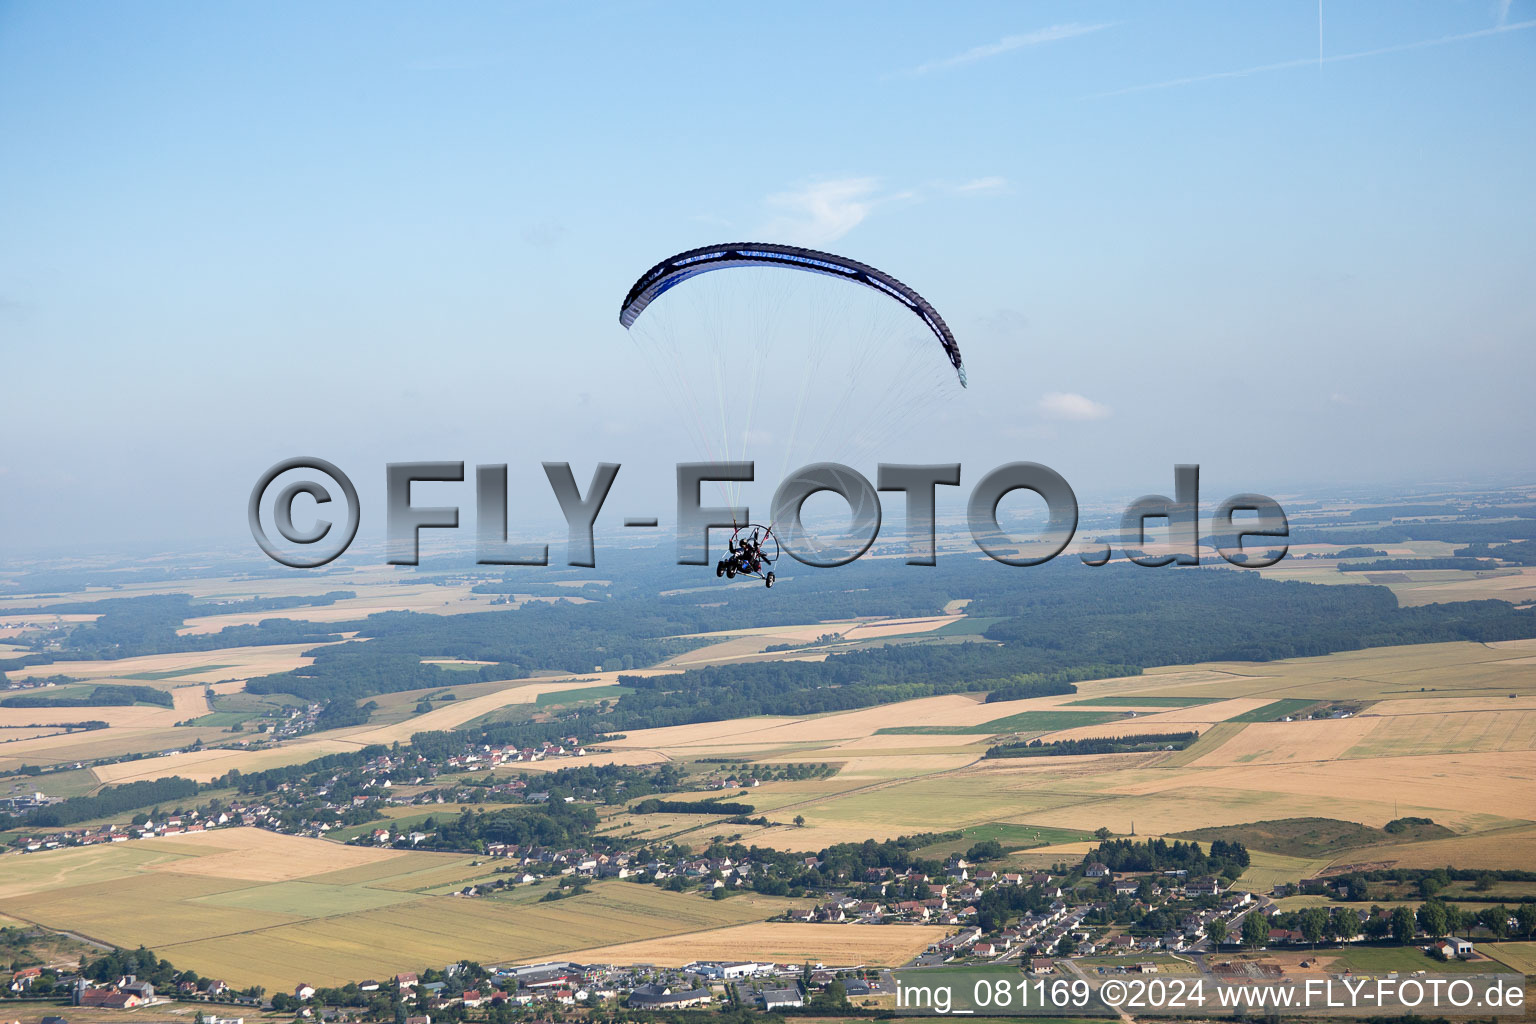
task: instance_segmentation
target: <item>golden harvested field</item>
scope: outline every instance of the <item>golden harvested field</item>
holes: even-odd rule
[[[985,704],[983,694],[956,694],[809,717],[764,717],[636,730],[613,745],[659,749],[676,756],[700,747],[714,752],[735,746],[750,749],[863,739],[875,735],[879,730],[909,726],[975,726],[1026,711],[1056,709],[1076,695],[1069,695]]]
[[[131,728],[148,728],[170,726],[181,717],[174,709],[144,705],[131,706],[106,706],[83,708],[40,707],[36,708],[0,708],[0,727],[11,728],[47,722],[74,721],[89,719],[105,721],[112,727]]]
[[[849,645],[931,632],[962,618],[958,613],[940,616],[912,619],[879,619],[834,621],[801,625],[752,628],[690,635],[690,638],[705,638],[715,640],[702,647],[667,660],[658,665],[659,669],[678,670],[734,662],[770,660],[821,660],[831,651],[846,650]],[[831,633],[842,634],[837,644],[798,650],[767,652],[765,648],[772,645],[812,643],[820,637]]]
[[[1448,572],[1436,578],[1392,588],[1404,607],[1431,603],[1488,599],[1498,599],[1521,604],[1536,601],[1536,568],[1527,566],[1499,575],[1476,574],[1467,572]]]
[[[123,756],[149,750],[168,750],[191,744],[201,738],[205,744],[227,739],[228,735],[220,728],[176,728],[164,726],[149,728],[112,728],[57,737],[23,740],[0,747],[0,772],[12,771],[24,764],[66,764],[89,761],[96,758]],[[157,778],[174,773],[167,769],[155,771],[143,767],[160,762],[158,757],[136,762],[149,778]],[[67,709],[75,712],[88,711],[93,718],[97,709]]]
[[[1518,661],[1534,653],[1527,641],[1508,645],[1455,642],[1380,648],[1266,663],[1214,663],[1204,667],[1217,678],[1200,681],[1179,678],[1180,669],[1151,669],[1141,678],[1141,692],[1198,697],[1232,697],[1264,694],[1271,699],[1306,698],[1335,700],[1458,697],[1486,695],[1505,697],[1512,692],[1536,696],[1536,675]],[[1096,682],[1078,686],[1085,695],[1101,695]]]
[[[471,593],[472,584],[441,586],[433,584],[403,584],[398,582],[391,586],[366,588],[355,598],[338,600],[332,605],[290,608],[255,612],[217,613],[188,619],[178,633],[182,635],[215,633],[229,626],[254,624],[272,618],[328,623],[361,620],[372,614],[402,610],[423,613],[446,614],[493,610],[494,595]],[[338,583],[334,589],[353,589]]]
[[[1238,734],[1210,753],[1194,761],[1193,767],[1210,767],[1251,764],[1279,764],[1306,761],[1325,761],[1341,757],[1380,724],[1377,720],[1364,717],[1336,720],[1304,720],[1287,723],[1281,722],[1247,723]]]
[[[743,841],[787,849],[1004,821],[1087,829],[1168,833],[1212,825],[1306,816],[1345,819],[1379,827],[1396,816],[1421,815],[1468,835],[1536,819],[1536,759],[1530,696],[1510,701],[1508,692],[1536,693],[1536,672],[1520,661],[1531,656],[1531,645],[1446,644],[1381,649],[1266,664],[1232,664],[1152,671],[1138,678],[1080,683],[1077,699],[1137,693],[1219,698],[1223,703],[1139,715],[1135,720],[1073,730],[1069,734],[1121,734],[1179,724],[1202,729],[1199,719],[1240,714],[1281,698],[1382,700],[1352,719],[1216,725],[1194,748],[1169,754],[1039,758],[955,764],[985,745],[962,746],[960,736],[866,736],[825,742],[818,737],[876,727],[896,719],[928,723],[938,711],[948,723],[1024,706],[1045,708],[1047,701],[963,707],[964,698],[931,698],[867,713],[825,716],[792,733],[799,723],[765,719],[680,728],[667,737],[647,736],[663,752],[699,755],[704,749],[767,760],[839,760],[846,768],[808,793],[783,793],[775,782],[754,791],[750,800],[780,822],[801,813],[807,826],[747,830]],[[1494,844],[1468,856],[1514,861],[1517,855]],[[797,734],[803,741],[791,755],[764,742]],[[876,769],[874,754],[885,752],[899,773],[895,778]]]
[[[1479,712],[1536,711],[1536,695],[1522,695],[1512,698],[1504,693],[1494,696],[1449,696],[1400,699],[1380,701],[1369,708],[1369,714],[1373,716],[1440,714],[1450,712]],[[1516,665],[1523,663],[1536,665],[1536,656],[1528,659],[1517,659],[1505,664]]]
[[[1362,863],[1370,861],[1390,861],[1393,865],[1408,868],[1433,868],[1453,864],[1458,867],[1495,870],[1500,869],[1529,870],[1531,865],[1536,863],[1536,826],[1523,823],[1473,835],[1413,843],[1373,847],[1352,851],[1338,858],[1334,863]]]
[[[1528,751],[1536,748],[1536,710],[1501,710],[1399,715],[1372,721],[1373,728],[1340,756],[1352,758],[1389,757],[1400,751],[1412,751],[1422,754],[1452,754],[1485,751]]]
[[[84,661],[64,661],[8,671],[7,676],[20,679],[60,674],[91,681],[111,679],[164,688],[184,687],[188,684],[247,678],[286,671],[311,664],[312,660],[301,653],[324,644],[300,644],[226,648],[210,651],[169,653],[112,660]],[[159,680],[132,679],[127,677],[153,673],[177,673]]]
[[[0,760],[0,770],[13,769],[23,763],[53,764],[171,748],[201,739],[207,744],[223,737],[217,728],[175,728],[175,722],[204,714],[209,710],[201,685],[188,685],[178,682],[175,689],[160,685],[172,694],[173,708],[147,705],[74,707],[0,708],[0,742]],[[24,726],[88,720],[108,722],[108,729],[64,734],[58,729],[26,732]],[[92,680],[92,685],[130,684],[143,685],[143,681],[103,677]]]
[[[327,754],[355,750],[358,744],[321,734],[324,738],[305,738],[297,742],[255,750],[237,746],[180,752],[158,757],[99,766],[93,769],[103,783],[118,784],[143,779],[155,779],[173,775],[202,782],[211,781],[236,768],[246,773],[305,762]],[[185,734],[189,743],[198,730],[180,729],[176,735]]]
[[[507,681],[493,692],[448,703],[429,712],[392,725],[354,730],[339,730],[334,733],[360,745],[408,742],[412,733],[436,730],[452,730],[478,717],[507,706],[535,703],[539,694],[615,685],[619,672],[606,672],[573,676],[569,675]],[[624,673],[636,675],[653,674],[643,670]]]
[[[1536,571],[1529,567],[1508,567],[1492,571],[1452,570],[1415,570],[1380,573],[1338,572],[1336,559],[1321,559],[1304,562],[1289,559],[1276,566],[1258,571],[1268,579],[1292,580],[1325,585],[1380,583],[1386,585],[1396,596],[1401,606],[1408,607],[1441,602],[1499,599],[1522,605],[1536,599]],[[1432,542],[1411,542],[1403,545],[1372,545],[1388,551],[1390,557],[1445,557],[1455,546]],[[1293,554],[1304,554],[1308,545],[1291,548]],[[1338,550],[1324,545],[1323,550]]]
[[[433,893],[494,873],[494,865],[461,855],[375,850],[240,828],[165,838],[0,858],[0,895],[10,916],[129,947],[145,943],[181,965],[237,983],[290,989],[299,979],[315,984],[337,983],[467,957],[486,962],[542,957],[605,942],[646,939],[764,920],[797,903],[745,893],[723,901],[619,881],[594,883],[590,893],[547,904],[526,899],[468,898]]]
[[[335,844],[256,829],[225,829],[168,837],[146,842],[171,842],[181,851],[193,854],[184,860],[160,865],[157,869],[204,876],[270,882],[301,878],[324,872],[340,871],[380,862],[396,860],[404,855],[399,852]]]
[[[186,962],[205,974],[256,979],[256,983],[289,987],[296,976],[314,983],[386,974],[469,956],[483,963],[548,959],[607,939],[634,940],[693,933],[765,918],[783,910],[789,901],[742,897],[717,902],[697,894],[680,894],[625,882],[598,883],[589,894],[550,903],[516,903],[500,899],[427,896],[377,909],[258,929],[250,932],[166,945],[160,952],[177,963]]]
[[[1245,697],[1219,701],[1212,704],[1149,712],[1143,707],[1134,718],[1055,731],[1040,737],[1044,741],[1139,735],[1151,733],[1203,731],[1215,724],[1262,707],[1269,702],[1265,697]],[[1087,710],[1109,710],[1095,707]]]
[[[902,964],[946,935],[949,929],[933,926],[880,926],[834,925],[788,922],[766,922],[660,939],[607,945],[573,951],[571,955],[580,961],[678,966],[700,959],[741,960],[753,959],[841,966],[867,965],[890,966]]]

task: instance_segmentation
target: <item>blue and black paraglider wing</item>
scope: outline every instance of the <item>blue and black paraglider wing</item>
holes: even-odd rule
[[[656,264],[638,279],[627,294],[621,307],[619,320],[626,329],[632,326],[650,303],[669,290],[692,278],[712,271],[736,267],[774,266],[820,274],[853,282],[877,291],[902,304],[924,322],[942,347],[962,386],[966,385],[966,373],[958,345],[952,333],[936,309],[916,291],[893,277],[869,265],[837,255],[812,249],[769,243],[730,243],[698,248],[679,253]]]

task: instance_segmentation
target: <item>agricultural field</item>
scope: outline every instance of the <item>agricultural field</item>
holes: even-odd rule
[[[94,770],[103,783],[117,783],[175,775],[199,781],[209,781],[236,769],[246,773],[308,761],[324,755],[359,749],[367,745],[407,742],[416,731],[451,730],[498,709],[513,706],[535,707],[540,693],[567,692],[589,687],[600,688],[615,685],[618,673],[610,672],[588,677],[554,676],[475,684],[481,695],[441,703],[425,714],[305,736],[279,745],[265,745],[250,750],[242,743],[196,751],[184,750],[157,758],[99,766]],[[656,754],[630,752],[606,759],[611,763],[652,763],[662,758]],[[181,727],[169,736],[173,743],[191,744],[200,731]],[[215,729],[213,737],[228,743],[231,736]],[[443,690],[415,691],[412,702],[420,696]],[[542,763],[530,766],[531,770],[560,766]],[[469,687],[454,687],[454,693]]]
[[[214,651],[198,651],[148,655],[113,660],[67,661],[7,671],[7,676],[19,680],[61,675],[80,680],[101,681],[112,679],[151,684],[163,684],[162,688],[173,689],[195,683],[210,683],[287,671],[310,664],[313,659],[302,654],[324,644],[309,643],[219,649]]]
[[[1207,842],[1222,840],[1242,842],[1250,851],[1323,860],[1325,864],[1344,851],[1361,847],[1439,839],[1453,834],[1440,825],[1396,825],[1401,831],[1393,833],[1347,821],[1312,818],[1291,818],[1258,822],[1236,827],[1202,829],[1180,834],[1178,838]]]
[[[878,730],[880,735],[949,734],[982,734],[993,735],[1007,733],[1037,735],[1126,719],[1125,714],[1116,712],[1074,711],[1061,710],[1057,711],[1027,711],[971,725],[957,726],[931,726],[927,725],[894,727]]]
[[[655,749],[670,757],[723,756],[844,763],[837,777],[808,784],[766,783],[747,800],[776,822],[801,814],[806,825],[743,829],[743,842],[810,850],[827,843],[1020,821],[1066,830],[1169,833],[1293,817],[1339,819],[1379,829],[1391,818],[1425,816],[1452,831],[1454,838],[1388,837],[1338,855],[1345,860],[1425,860],[1443,865],[1464,850],[1480,864],[1522,865],[1531,851],[1518,829],[1536,816],[1536,742],[1526,740],[1526,708],[1536,693],[1535,644],[1520,642],[1500,646],[1456,643],[1390,648],[1260,664],[1228,663],[1152,670],[1140,677],[1080,683],[1078,695],[988,705],[960,695],[805,719],[752,719],[636,731],[618,745]],[[1123,694],[1174,698],[1130,719],[1043,733],[1042,739],[1195,729],[1203,738],[1189,749],[1170,753],[982,760],[986,739],[959,747],[928,745],[966,738],[947,729],[993,728],[1000,717],[1063,713],[1068,702],[1095,701],[1089,708],[1108,707]],[[1272,722],[1288,709],[1342,700],[1376,702],[1355,718]],[[1413,725],[1413,736],[1465,720],[1487,726],[1458,728],[1426,752],[1424,744],[1379,742]],[[936,736],[893,733],[906,729],[945,729]],[[1309,849],[1303,859],[1310,864],[1323,855]],[[1268,865],[1268,877],[1287,866]]]
[[[1117,697],[1108,696],[1088,698],[1066,702],[1065,707],[1076,707],[1081,706],[1141,709],[1148,708],[1158,709],[1191,707],[1216,702],[1219,698],[1175,697],[1155,695],[1126,695]]]
[[[335,983],[469,956],[486,963],[543,958],[604,942],[644,940],[762,922],[796,903],[744,893],[722,901],[620,881],[594,883],[588,893],[552,902],[516,897],[467,898],[448,894],[494,874],[496,865],[463,855],[375,850],[248,829],[227,829],[146,841],[5,858],[0,891],[8,916],[130,948],[143,942],[174,962],[240,986],[291,987],[296,977],[318,984]]]
[[[1500,961],[1512,969],[1528,975],[1536,975],[1536,942],[1498,942],[1485,944],[1479,947],[1485,954]]]
[[[1505,969],[1505,964],[1496,959],[1484,959],[1444,961],[1427,955],[1421,949],[1410,946],[1388,947],[1384,946],[1370,947],[1360,946],[1337,952],[1325,951],[1318,955],[1318,966],[1334,972],[1349,970],[1357,974],[1383,974],[1394,971],[1406,975],[1414,971],[1427,971],[1435,973],[1498,973]]]
[[[1006,851],[1031,849],[1092,841],[1092,836],[1079,830],[1062,829],[1011,823],[993,823],[959,830],[959,838],[943,841],[920,848],[919,852],[922,856],[936,858],[962,854],[974,844],[985,841],[997,841]]]
[[[923,852],[943,856],[995,838],[1015,868],[1081,859],[1100,825],[1122,834],[1242,837],[1254,854],[1242,884],[1260,889],[1348,864],[1525,868],[1536,861],[1536,642],[1453,643],[1379,649],[1266,663],[1223,662],[1152,669],[1141,675],[1081,682],[1075,694],[987,704],[982,693],[955,694],[830,714],[769,716],[630,731],[584,763],[662,764],[712,772],[728,757],[734,773],[789,763],[833,763],[834,776],[761,784],[740,797],[773,824],[737,826],[710,815],[636,814],[627,808],[602,808],[604,838],[674,840],[701,848],[716,834],[782,850],[813,851],[833,843],[960,830]],[[552,958],[679,963],[703,956],[900,964],[945,929],[769,923],[792,902],[740,893],[719,901],[614,880],[581,895],[543,903],[547,885],[470,899],[455,892],[495,876],[497,865],[468,856],[370,849],[236,828],[167,839],[0,859],[0,899],[8,914],[120,945],[148,944],[177,964],[237,983],[289,988],[299,976],[316,985],[470,958],[491,963]],[[35,777],[51,795],[82,795],[98,785],[177,774],[206,782],[235,768],[249,772],[503,717],[530,719],[571,704],[622,697],[619,673],[551,673],[380,695],[373,722],[273,745],[225,730],[282,699],[239,693],[244,678],[306,665],[311,644],[57,664],[13,674],[64,672],[88,685],[129,681],[171,692],[175,708],[0,709],[0,724],[35,731],[47,720],[102,719],[109,729],[70,737],[26,735],[0,747],[0,768],[142,751],[178,750],[173,754]],[[806,659],[885,641],[948,642],[985,628],[956,605],[940,617],[840,621],[709,634],[711,642],[645,673],[758,659]],[[389,606],[448,614],[485,607],[467,588],[337,574],[314,592],[351,588],[360,596],[333,606],[259,615],[337,621]],[[1184,751],[999,760],[983,757],[994,736],[1011,733],[1061,740],[1193,730],[1201,738]],[[231,580],[196,588],[211,601],[254,596],[270,589],[264,581]],[[1340,700],[1361,707],[1349,719],[1278,719]],[[1381,826],[1408,814],[1434,819],[1434,830],[1388,835]],[[388,816],[406,826],[459,808],[391,807]],[[186,632],[208,632],[241,617],[214,614],[188,621]],[[516,768],[530,773],[583,763],[562,758]],[[1338,826],[1275,828],[1277,819],[1328,821]],[[445,669],[483,667],[473,659],[431,658]],[[344,839],[376,826],[373,822],[331,834]]]
[[[572,958],[587,962],[646,963],[662,966],[680,966],[704,956],[726,960],[767,959],[794,962],[823,963],[842,966],[891,966],[903,964],[951,931],[941,926],[845,926],[807,923],[767,922],[722,928],[699,934],[603,945],[572,951]]]
[[[832,653],[840,653],[876,642],[887,642],[900,638],[953,635],[951,631],[965,623],[965,617],[958,613],[915,619],[854,619],[802,625],[750,628],[687,636],[688,639],[720,638],[711,643],[663,662],[657,667],[676,670],[729,663],[765,660],[818,660]],[[832,643],[818,643],[821,637],[836,636]],[[769,651],[769,647],[786,647],[790,649]]]

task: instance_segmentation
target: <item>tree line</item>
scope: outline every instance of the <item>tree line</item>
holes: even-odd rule
[[[1066,740],[1043,742],[1039,738],[1030,741],[997,745],[989,748],[985,756],[991,758],[1013,758],[1144,752],[1165,749],[1184,749],[1200,737],[1197,731],[1181,732]]]

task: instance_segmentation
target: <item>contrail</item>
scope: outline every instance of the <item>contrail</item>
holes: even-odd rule
[[[1481,30],[1356,52],[1324,56],[1320,54],[1316,61],[1318,65],[1343,62],[1383,55],[1433,47],[1517,31],[1521,31],[1536,27],[1536,18]],[[1083,98],[1102,98],[1165,89],[1223,79],[1244,77],[1256,74],[1307,66],[1313,63],[1312,58],[1301,58],[1229,71],[1211,73],[1134,86],[1090,95]]]

